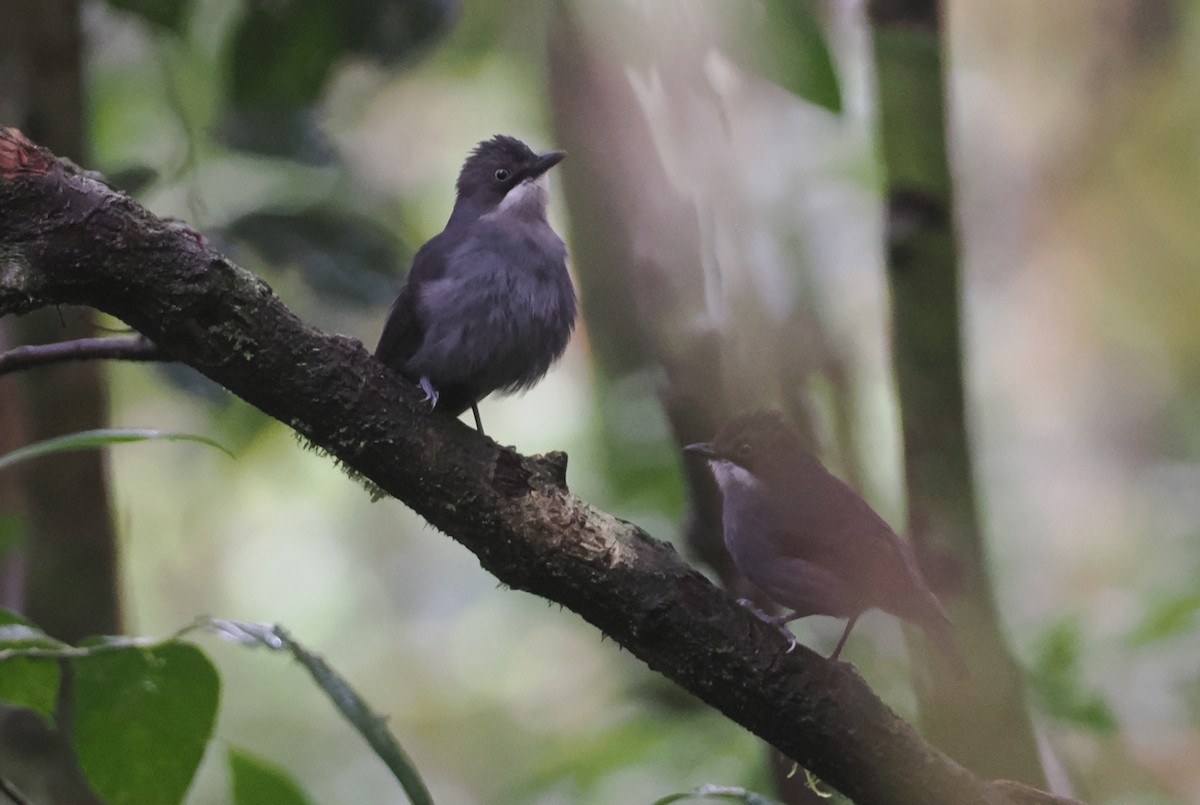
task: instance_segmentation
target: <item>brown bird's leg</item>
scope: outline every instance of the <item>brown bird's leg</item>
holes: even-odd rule
[[[833,662],[837,661],[841,651],[848,638],[848,637],[860,614],[856,614],[848,619],[845,629],[834,650],[828,659]]]
[[[477,430],[480,435],[485,435],[482,425],[480,414],[476,403],[471,403],[471,409],[473,413]]]

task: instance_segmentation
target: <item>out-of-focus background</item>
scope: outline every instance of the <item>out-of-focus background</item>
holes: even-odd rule
[[[593,141],[625,142],[636,129],[644,171],[572,154],[551,176],[551,219],[582,265],[605,232],[593,225],[634,196],[682,200],[695,217],[634,246],[652,257],[686,241],[699,264],[693,279],[649,277],[634,287],[635,301],[680,317],[661,324],[670,337],[733,329],[742,359],[751,367],[774,322],[795,320],[798,362],[817,340],[833,376],[811,371],[802,391],[826,458],[895,525],[904,520],[899,424],[892,373],[870,46],[860,3],[825,3],[821,17],[839,73],[840,115],[784,88],[755,53],[764,7],[716,2],[422,0],[364,20],[320,81],[288,72],[292,48],[320,48],[339,13],[331,4],[194,0],[168,21],[150,22],[137,3],[82,3],[88,161],[160,215],[183,219],[258,274],[307,322],[374,344],[411,252],[445,224],[460,163],[477,141],[505,132],[547,151],[586,125]],[[1191,3],[1162,0],[946,3],[950,147],[963,264],[968,415],[989,563],[1004,632],[1029,679],[1030,705],[1052,776],[1095,805],[1200,804],[1200,17]],[[377,501],[279,424],[184,369],[118,363],[105,367],[114,425],[203,433],[234,450],[235,460],[186,442],[116,448],[109,455],[127,632],[165,636],[200,614],[281,623],[332,663],[382,712],[441,803],[638,803],[708,782],[769,790],[771,773],[759,742],[656,676],[571,613],[498,585],[469,554],[393,500]],[[671,382],[653,356],[631,354],[602,269],[577,278],[588,314],[564,358],[531,393],[481,404],[489,435],[526,453],[567,450],[574,493],[665,540],[678,540],[687,504],[681,461],[658,395]],[[395,783],[294,664],[208,641],[225,683],[216,742],[245,747],[289,770],[317,802],[395,803]],[[846,653],[893,708],[914,715],[901,630],[877,612],[862,619]],[[189,802],[223,802],[226,786],[222,761],[211,752]],[[794,627],[804,643],[828,653],[841,624],[817,617]],[[607,181],[625,190],[598,200],[585,190]],[[671,293],[694,296],[690,307],[660,304]]]

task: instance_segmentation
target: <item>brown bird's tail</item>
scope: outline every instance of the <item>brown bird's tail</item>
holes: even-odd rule
[[[934,644],[946,659],[956,678],[966,679],[968,674],[966,661],[962,657],[959,645],[954,638],[954,626],[950,625],[950,620],[939,602],[935,613],[931,612],[918,622]]]
[[[899,547],[907,572],[904,581],[894,586],[889,597],[891,606],[883,606],[886,610],[922,628],[943,655],[957,679],[967,678],[969,672],[966,663],[957,646],[952,623],[941,603],[924,580],[915,557],[908,543],[896,537],[895,545]]]
[[[928,598],[917,617],[912,618],[926,633],[948,662],[956,678],[963,679],[969,675],[968,668],[954,637],[952,624],[944,609],[931,592],[926,592]]]

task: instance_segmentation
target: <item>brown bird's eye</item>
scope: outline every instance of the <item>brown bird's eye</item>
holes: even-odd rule
[[[739,459],[743,460],[747,460],[751,457],[752,451],[751,445],[747,442],[741,442],[737,448],[737,454]]]
[[[496,180],[502,182],[508,180],[511,174],[508,169],[501,168],[497,169],[494,175]]]

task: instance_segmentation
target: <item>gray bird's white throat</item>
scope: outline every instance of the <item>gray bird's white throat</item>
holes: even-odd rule
[[[523,181],[509,190],[498,206],[495,212],[501,214],[507,211],[513,211],[526,214],[543,215],[548,201],[548,176],[544,173],[537,177]]]

